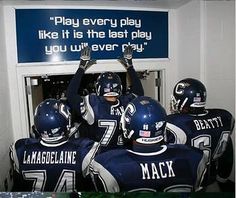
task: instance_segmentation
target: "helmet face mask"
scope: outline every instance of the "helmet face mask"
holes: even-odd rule
[[[121,95],[122,93],[122,85],[120,77],[116,74],[112,72],[105,72],[101,74],[100,74],[95,85],[97,95],[100,96],[115,96],[117,97]]]
[[[178,109],[179,101],[177,101],[175,97],[173,96],[175,95],[171,95],[170,108],[171,113],[175,113],[180,111]]]
[[[38,105],[35,111],[34,119],[34,123],[35,129],[40,135],[41,139],[42,139],[48,142],[53,142],[58,141],[67,136],[71,127],[71,116],[69,107],[60,101],[59,101],[55,99],[46,99]]]
[[[171,95],[170,109],[172,113],[194,113],[195,110],[204,109],[206,104],[206,89],[204,85],[199,81],[195,79],[189,78],[180,81],[175,85],[172,96]]]
[[[130,120],[133,113],[131,113],[137,111],[134,108],[136,107],[132,104],[134,103],[129,103],[126,108],[124,112],[123,114],[122,112],[120,123],[121,128],[123,132],[123,136],[128,139],[130,139],[134,132],[131,128],[130,125]]]
[[[156,101],[150,97],[142,96],[143,97],[138,97],[128,104],[124,112],[121,117],[121,129],[122,127],[124,137],[128,139],[134,140],[139,143],[144,144],[153,144],[161,142],[164,138],[165,120],[166,113],[163,107]]]

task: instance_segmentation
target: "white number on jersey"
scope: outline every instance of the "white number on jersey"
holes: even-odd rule
[[[56,192],[70,192],[75,191],[75,171],[71,170],[66,170],[64,169],[61,173],[60,177],[59,178],[53,191]],[[22,173],[25,180],[30,180],[34,181],[33,184],[32,191],[44,191],[45,186],[47,179],[47,175],[46,170],[30,170],[28,171],[23,171]]]
[[[115,120],[98,120],[98,126],[101,127],[105,127],[106,129],[103,135],[103,136],[100,141],[101,145],[106,146],[108,145],[116,129],[117,125],[117,121]]]

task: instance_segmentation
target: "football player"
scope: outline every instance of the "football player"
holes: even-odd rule
[[[167,143],[184,144],[202,149],[206,155],[207,153],[209,166],[208,173],[208,181],[204,181],[206,186],[216,181],[216,176],[221,183],[226,181],[231,172],[233,161],[233,151],[232,142],[230,136],[234,127],[234,118],[229,112],[223,109],[205,109],[207,94],[205,86],[199,80],[191,78],[187,78],[182,80],[181,80],[175,85],[171,99],[171,110],[172,114],[167,116],[167,125],[166,129],[167,137]]]
[[[68,136],[71,126],[71,117],[69,107],[60,101],[55,99],[46,99],[36,107],[34,118],[35,129],[40,137],[39,139],[35,138],[26,138],[20,139],[10,146],[10,155],[14,171],[14,185],[12,191],[29,191],[70,192],[74,192],[77,190],[90,190],[93,185],[88,178],[85,177],[89,174],[88,165],[91,159],[98,148],[98,143],[92,141],[92,140],[83,138],[77,139],[69,139]]]
[[[121,115],[129,101],[133,99],[138,95],[143,95],[144,93],[142,85],[133,66],[132,61],[132,56],[133,50],[131,46],[126,47],[122,57],[117,60],[126,68],[131,80],[132,86],[132,93],[126,95],[122,95],[122,85],[120,77],[116,74],[112,72],[105,72],[100,74],[95,85],[96,89],[96,94],[90,94],[82,97],[77,93],[80,86],[81,80],[86,70],[92,65],[96,63],[96,61],[91,59],[91,49],[88,45],[81,50],[81,54],[79,67],[77,71],[73,77],[68,87],[67,91],[67,95],[68,101],[72,109],[76,111],[78,115],[82,116],[88,125],[87,126],[89,133],[88,137],[96,141],[100,142],[101,146],[106,149],[115,148],[123,146],[122,132],[119,128],[119,123]]]
[[[201,150],[183,145],[166,145],[164,141],[164,132],[166,123],[165,121],[166,113],[163,107],[155,100],[145,96],[142,96],[135,99],[129,103],[121,117],[121,125],[125,137],[132,140],[132,149],[115,149],[97,155],[92,162],[90,168],[91,174],[97,191],[114,192],[121,192],[126,191],[130,192],[139,191],[148,191],[153,192],[157,191],[170,192],[189,192],[201,190],[201,181],[204,175],[206,168],[206,156]]]

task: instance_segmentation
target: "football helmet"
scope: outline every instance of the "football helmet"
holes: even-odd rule
[[[180,81],[175,85],[172,96],[171,97],[171,102],[170,106],[172,114],[173,113],[183,112],[187,113],[192,109],[199,108],[205,108],[207,95],[205,86],[198,80],[191,78],[187,78]]]
[[[65,137],[68,134],[71,127],[71,117],[70,108],[65,104],[59,100],[53,99],[50,98],[45,100],[38,105],[35,110],[34,119],[34,123],[35,129],[40,135],[42,139],[48,142],[53,142],[58,141]]]
[[[164,133],[165,129],[166,121],[165,122],[166,113],[165,109],[155,100],[149,97],[145,96],[140,96],[131,101],[127,106],[124,112],[121,117],[121,122],[120,122],[124,137],[129,139],[134,140],[139,143],[146,144],[153,144],[161,142],[164,138]]]
[[[120,77],[116,74],[112,72],[104,72],[99,75],[95,85],[97,95],[100,96],[120,96],[122,93],[122,85]]]

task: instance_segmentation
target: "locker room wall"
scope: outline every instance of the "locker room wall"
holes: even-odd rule
[[[173,87],[177,80],[189,76],[201,79],[206,84],[208,91],[208,105],[213,106],[219,106],[228,110],[235,116],[235,85],[234,83],[235,77],[230,74],[235,74],[234,67],[234,56],[228,55],[222,56],[222,53],[231,49],[234,44],[234,37],[230,33],[235,26],[231,23],[234,18],[234,10],[231,9],[234,7],[234,1],[210,1],[208,2],[194,0],[176,9],[170,9],[170,20],[169,25],[170,59],[166,61],[154,60],[144,61],[134,61],[135,67],[138,71],[149,69],[163,69],[165,82],[164,101],[165,108],[169,109],[169,98]],[[0,62],[1,66],[0,73],[1,80],[0,91],[1,95],[0,100],[0,117],[1,121],[0,156],[0,190],[4,189],[4,181],[8,174],[9,167],[8,156],[8,149],[10,142],[19,138],[24,137],[28,134],[26,123],[26,98],[23,96],[25,91],[24,82],[24,76],[28,75],[45,74],[72,74],[76,71],[77,67],[76,63],[52,64],[17,65],[16,44],[14,21],[14,8],[18,6],[23,8],[28,7],[40,8],[43,6],[35,2],[28,2],[10,1],[0,2]],[[97,2],[72,2],[54,1],[50,2],[44,2],[44,6],[63,8],[69,8],[77,6],[99,6],[105,9],[107,3]],[[125,71],[121,66],[113,61],[102,60],[96,66],[89,69],[87,73],[99,72],[98,68],[105,71],[108,65],[111,71]],[[143,9],[154,9],[153,6],[149,6],[142,2],[131,3],[129,2],[125,5],[110,1],[114,8],[119,8],[124,9],[128,7]],[[221,32],[220,36],[227,34],[227,41],[222,47],[220,42],[216,42],[210,39],[213,34]],[[216,16],[221,16],[223,20],[231,21],[228,29],[220,29],[223,23],[219,24],[211,20]],[[230,65],[226,72],[226,76],[217,75],[213,77],[212,72],[221,69],[224,62],[224,65]],[[227,105],[219,95],[220,94],[228,96]],[[217,66],[213,63],[217,62]],[[214,46],[214,51],[211,50]],[[226,37],[219,37],[223,39]],[[225,13],[220,15],[219,13]]]
[[[201,45],[201,23],[200,19],[201,19],[200,13],[201,9],[200,5],[201,5],[200,1],[194,1],[180,7],[176,12],[177,20],[177,60],[177,81],[180,79],[191,76],[199,79],[201,76],[200,70],[201,66],[200,62],[201,58],[200,54],[201,48],[200,43]]]
[[[205,65],[206,70],[205,70],[207,78],[206,79],[207,88],[209,89],[208,98],[209,101],[208,104],[211,108],[217,106],[217,107],[226,109],[235,115],[235,49],[235,2],[231,1],[226,4],[222,4],[222,2],[217,2],[213,4],[212,2],[207,2],[206,6],[207,10],[206,17],[206,38],[205,46],[206,56],[205,61],[206,67]]]
[[[5,35],[3,30],[4,24],[3,11],[2,2],[0,2],[0,56],[0,77],[1,81],[0,86],[0,152],[0,186],[0,191],[5,191],[4,184],[5,179],[7,176],[9,181],[9,157],[8,153],[9,151],[9,146],[13,140],[13,134],[11,118],[11,113],[10,100],[8,83],[7,70],[6,56]]]

